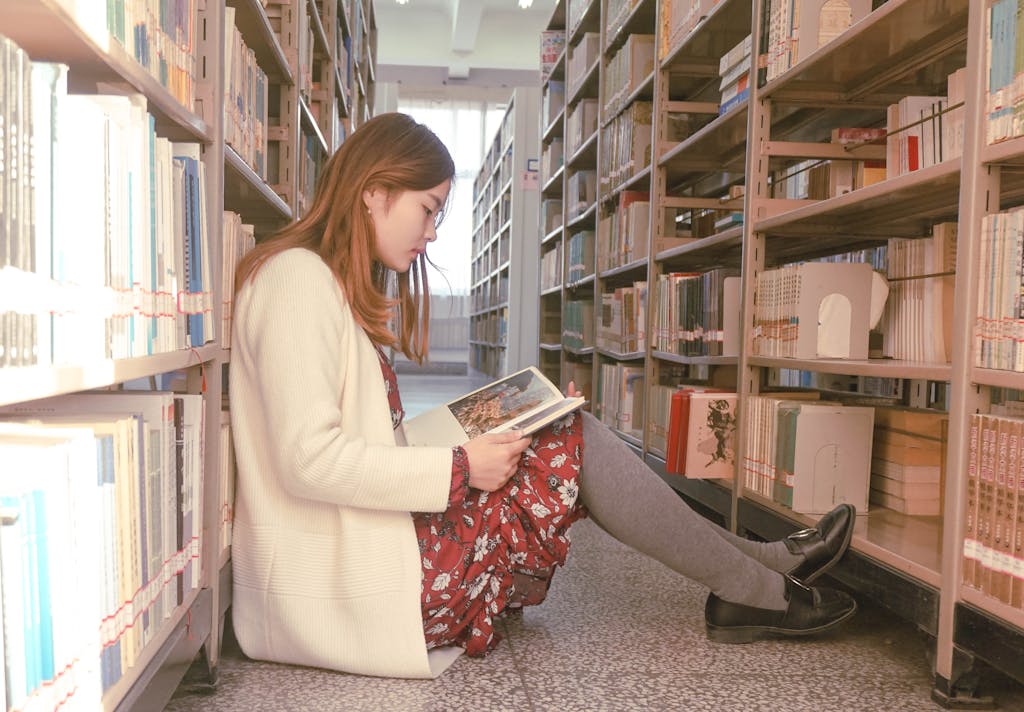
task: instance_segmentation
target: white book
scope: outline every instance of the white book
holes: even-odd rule
[[[461,445],[484,433],[520,430],[525,434],[530,434],[581,407],[585,402],[582,397],[567,397],[535,367],[531,366],[405,421],[403,427],[406,444],[413,446],[454,446]]]

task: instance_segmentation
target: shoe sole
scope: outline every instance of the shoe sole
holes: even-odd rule
[[[834,566],[846,553],[852,541],[855,519],[848,528],[842,545],[834,556],[805,579],[799,580],[806,585],[810,585]]]
[[[729,644],[745,644],[772,637],[798,637],[818,634],[829,630],[843,623],[855,614],[858,608],[855,601],[853,607],[842,616],[824,625],[813,628],[796,630],[766,626],[721,627],[707,624],[707,638],[714,642]]]

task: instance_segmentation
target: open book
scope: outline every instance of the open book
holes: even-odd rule
[[[529,434],[581,407],[585,401],[582,397],[568,398],[536,368],[531,366],[405,421],[404,432],[408,445],[452,446],[460,445],[481,434],[489,432],[500,432],[517,429]]]

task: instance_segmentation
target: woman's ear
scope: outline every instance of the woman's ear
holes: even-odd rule
[[[365,206],[369,212],[373,213],[384,209],[387,205],[387,195],[385,191],[380,188],[372,188],[363,191],[362,197]]]

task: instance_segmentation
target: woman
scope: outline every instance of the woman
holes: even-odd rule
[[[854,516],[847,506],[834,511],[815,528],[780,542],[761,544],[737,537],[695,514],[609,430],[587,414],[569,417],[529,440],[514,433],[480,435],[458,448],[403,447],[400,402],[393,372],[381,349],[395,345],[417,362],[426,356],[429,301],[424,256],[448,203],[455,165],[433,132],[400,113],[379,115],[359,128],[326,164],[309,213],[248,254],[238,268],[230,390],[238,470],[233,541],[233,623],[242,651],[254,658],[384,676],[423,677],[438,675],[463,649],[480,656],[497,644],[492,619],[508,607],[538,603],[567,551],[569,524],[588,514],[613,536],[711,588],[706,611],[709,637],[742,643],[770,634],[802,635],[828,629],[852,615],[857,605],[844,593],[805,586],[841,557],[849,542]]]

